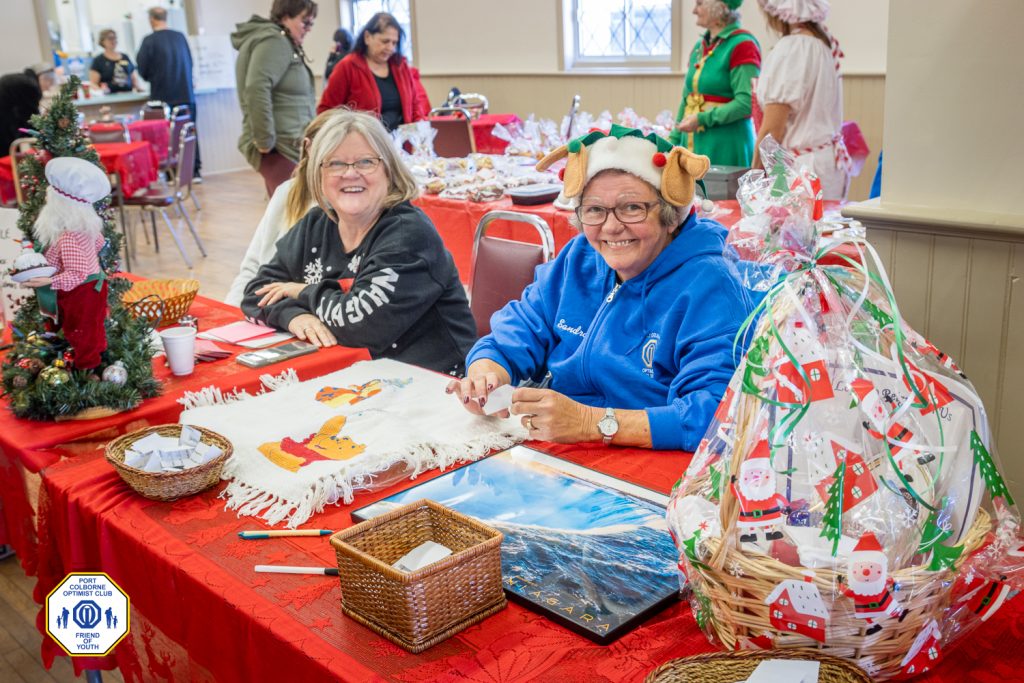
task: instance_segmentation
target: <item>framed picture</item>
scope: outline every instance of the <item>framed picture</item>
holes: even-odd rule
[[[360,522],[421,498],[428,498],[503,531],[502,559],[503,581],[508,597],[601,644],[611,643],[678,598],[679,586],[676,551],[664,521],[668,496],[539,452],[519,446],[475,462],[353,512],[352,517]]]

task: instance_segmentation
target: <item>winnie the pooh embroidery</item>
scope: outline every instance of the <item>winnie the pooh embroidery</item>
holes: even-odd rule
[[[347,387],[323,387],[316,395],[315,400],[332,407],[356,404],[380,393],[384,387],[384,383],[377,378],[360,385],[351,385]]]
[[[323,424],[317,432],[300,441],[287,437],[278,442],[266,442],[258,447],[259,451],[269,460],[280,467],[292,472],[298,472],[300,468],[313,462],[332,460],[337,461],[348,460],[360,454],[366,449],[366,445],[357,443],[347,436],[341,436],[340,433],[346,422],[346,416],[335,416]]]

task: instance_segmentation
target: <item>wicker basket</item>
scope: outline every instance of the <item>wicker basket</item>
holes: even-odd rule
[[[498,611],[507,605],[502,586],[500,546],[504,537],[501,533],[472,519],[432,501],[420,500],[337,533],[330,538],[337,555],[344,613],[381,635],[413,653],[421,652]],[[403,572],[390,565],[428,539],[454,550],[452,555],[413,572]]]
[[[105,456],[126,483],[143,497],[160,501],[171,501],[206,490],[219,482],[223,466],[233,449],[229,440],[213,431],[200,427],[194,426],[201,434],[201,442],[219,447],[223,451],[220,456],[204,464],[177,472],[167,472],[153,473],[131,467],[124,463],[126,450],[136,441],[152,433],[171,437],[180,436],[181,424],[168,424],[139,430],[122,436],[108,443]]]
[[[871,678],[865,672],[845,660],[808,649],[772,650],[711,653],[681,658],[669,661],[650,672],[645,679],[645,683],[739,683],[746,680],[762,661],[774,659],[806,659],[820,662],[818,683],[871,683]]]
[[[124,293],[122,300],[134,317],[147,319],[154,327],[174,324],[187,313],[199,289],[199,281],[194,279],[176,279],[172,280],[147,280],[133,283],[131,289]]]
[[[901,619],[886,619],[882,630],[868,635],[864,619],[857,618],[850,599],[832,597],[833,588],[839,581],[840,573],[826,568],[815,568],[813,578],[807,577],[805,568],[791,566],[767,555],[742,552],[736,545],[721,542],[736,533],[738,502],[730,487],[725,487],[720,505],[721,520],[727,520],[720,537],[709,537],[702,542],[708,553],[700,565],[691,565],[695,588],[709,598],[712,616],[709,628],[729,651],[737,649],[741,638],[753,638],[767,634],[775,648],[809,648],[855,662],[878,680],[892,678],[901,672],[901,662],[919,633],[934,619],[940,620],[951,599],[950,585],[961,563],[981,546],[992,526],[990,515],[980,508],[964,539],[963,550],[953,569],[929,570],[926,565],[917,565],[891,571],[889,576],[900,586],[899,603],[908,610]],[[818,589],[831,616],[824,644],[804,635],[776,629],[771,623],[766,599],[783,580],[812,581]],[[697,495],[707,484],[707,474],[687,481],[682,495]],[[729,474],[737,474],[739,462],[735,455]],[[741,401],[749,402],[755,399],[745,393]],[[750,427],[745,423],[739,426],[741,430]]]

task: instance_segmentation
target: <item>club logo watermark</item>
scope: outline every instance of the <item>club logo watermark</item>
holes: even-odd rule
[[[102,656],[108,654],[129,632],[130,601],[128,596],[107,574],[99,572],[70,573],[47,597],[45,606],[46,632],[71,656]]]

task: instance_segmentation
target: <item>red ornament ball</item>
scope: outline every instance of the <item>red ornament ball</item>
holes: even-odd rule
[[[38,373],[46,365],[40,359],[32,357],[25,357],[18,360],[17,365],[20,369],[24,370],[34,375]]]
[[[65,364],[68,368],[74,367],[74,353],[72,350],[68,350],[63,353],[63,360]]]
[[[660,152],[658,152],[653,155],[652,160],[654,166],[661,168],[667,164],[667,158],[665,154]]]

